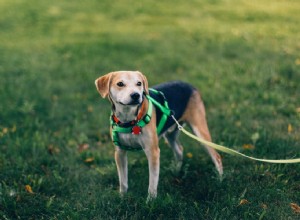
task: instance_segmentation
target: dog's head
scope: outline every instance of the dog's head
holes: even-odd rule
[[[112,102],[124,105],[133,105],[131,106],[137,105],[141,103],[143,99],[143,93],[148,94],[148,83],[146,77],[141,73],[137,71],[120,71],[116,72],[112,72],[98,78],[95,82],[98,91],[103,98],[109,97]]]

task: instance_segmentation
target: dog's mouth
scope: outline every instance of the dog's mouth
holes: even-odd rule
[[[132,101],[126,104],[122,102],[117,102],[120,104],[126,106],[135,106],[140,104],[142,103],[138,100],[132,100]]]

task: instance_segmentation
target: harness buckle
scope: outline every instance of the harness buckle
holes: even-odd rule
[[[150,122],[151,118],[151,115],[150,117],[147,113],[144,117],[144,119],[143,119],[146,124],[148,124]]]

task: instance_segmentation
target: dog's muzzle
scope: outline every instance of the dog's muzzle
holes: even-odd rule
[[[136,105],[140,104],[140,99],[141,95],[138,93],[135,92],[130,94],[131,99],[131,103],[130,101],[129,105]]]
[[[139,101],[140,97],[140,94],[138,93],[132,93],[130,96],[132,100],[137,101]]]
[[[137,105],[141,104],[142,101],[141,96],[139,93],[133,92],[135,93],[131,93],[130,96],[131,100],[130,102],[126,104],[122,102],[117,102],[123,105]]]

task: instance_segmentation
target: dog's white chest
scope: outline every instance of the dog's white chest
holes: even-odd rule
[[[143,133],[139,134],[125,133],[119,133],[119,141],[122,146],[124,146],[136,148],[143,148],[143,149],[148,146],[145,146],[145,143],[149,143],[150,138],[148,134]]]

